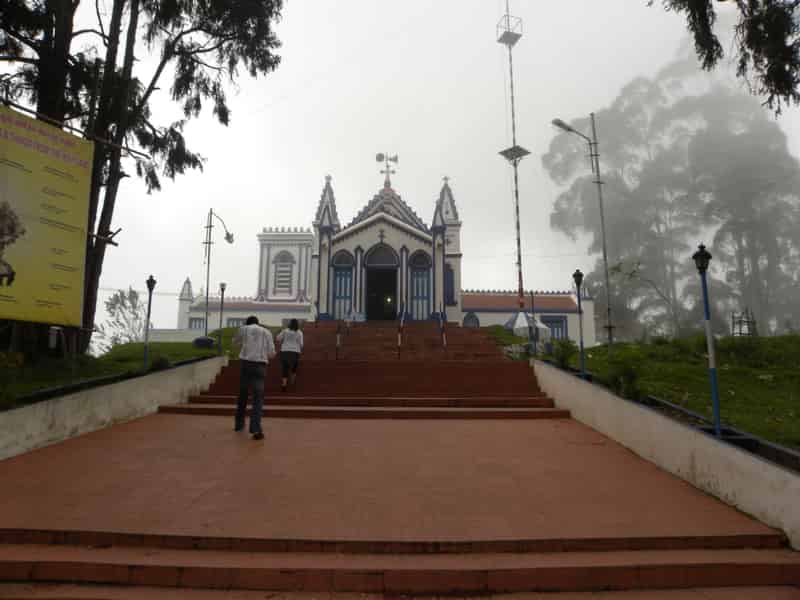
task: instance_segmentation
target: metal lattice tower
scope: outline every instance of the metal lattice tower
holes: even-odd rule
[[[513,17],[510,13],[508,0],[506,0],[506,13],[497,24],[497,41],[507,47],[510,79],[510,91],[512,134],[512,146],[500,152],[505,159],[510,162],[513,168],[516,239],[517,250],[518,300],[520,310],[524,310],[524,293],[522,272],[519,200],[518,163],[531,152],[517,144],[516,133],[515,91],[513,69],[513,48],[522,36],[522,20],[517,17]]]

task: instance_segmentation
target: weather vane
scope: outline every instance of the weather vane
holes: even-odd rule
[[[391,156],[387,153],[377,153],[376,156],[376,161],[385,164],[384,170],[379,171],[385,175],[385,187],[390,187],[391,184],[390,179],[390,175],[396,173],[396,171],[390,167],[390,161],[398,165],[398,155]]]

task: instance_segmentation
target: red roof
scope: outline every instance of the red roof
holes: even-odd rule
[[[478,293],[462,292],[461,303],[463,311],[475,311],[488,310],[497,311],[504,310],[513,311],[518,310],[518,295],[514,293]],[[542,311],[563,312],[577,312],[577,303],[570,294],[535,294],[534,303],[536,312]],[[525,298],[525,310],[531,310],[531,299],[529,293]]]

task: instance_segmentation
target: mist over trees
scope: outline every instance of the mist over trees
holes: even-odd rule
[[[732,37],[730,47],[735,60],[737,76],[746,83],[753,93],[766,99],[766,104],[778,114],[784,104],[800,104],[800,12],[800,0],[660,0],[665,9],[684,15],[698,57],[703,68],[707,70],[714,69],[725,56],[724,45],[715,29],[718,19],[723,14],[719,7],[732,8],[736,11],[735,23],[730,26]],[[649,0],[648,4],[653,5],[657,0]]]
[[[681,336],[699,328],[702,316],[699,279],[691,256],[698,243],[705,242],[714,256],[709,276],[715,330],[729,331],[730,314],[749,308],[755,313],[760,333],[780,333],[800,327],[800,164],[788,151],[786,136],[758,99],[724,81],[699,71],[694,57],[683,54],[651,78],[639,77],[626,84],[609,107],[596,111],[600,142],[600,157],[605,194],[606,231],[611,280],[613,321],[617,337],[632,339],[647,335]],[[586,285],[596,299],[597,316],[605,313],[599,208],[589,166],[587,145],[579,137],[563,132],[554,138],[542,162],[551,179],[567,188],[555,199],[550,226],[574,239],[588,236],[589,252],[598,257],[593,271],[586,276]],[[577,119],[570,124],[581,132],[589,129],[589,119]]]

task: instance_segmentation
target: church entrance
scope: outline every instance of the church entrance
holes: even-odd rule
[[[366,287],[366,320],[394,320],[397,316],[397,269],[375,268],[367,270]]]

